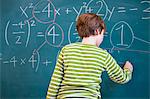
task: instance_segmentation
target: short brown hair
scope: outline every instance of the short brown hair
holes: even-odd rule
[[[84,13],[86,14],[81,14],[78,18],[76,25],[76,26],[78,33],[81,38],[86,37],[88,37],[92,35],[96,35],[95,32],[96,29],[99,29],[101,33],[102,29],[106,30],[105,29],[105,25],[104,22],[101,17],[95,14],[91,13]]]

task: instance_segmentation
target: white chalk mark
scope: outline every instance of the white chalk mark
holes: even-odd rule
[[[49,61],[46,59],[46,61],[42,63],[46,66],[46,67],[53,62]]]
[[[134,11],[137,11],[139,9],[137,8],[132,8],[128,10]]]
[[[126,22],[125,21],[121,21],[115,24],[113,27],[110,33],[110,42],[112,46],[114,46],[114,47],[121,47],[117,45],[122,45],[122,47],[129,48],[132,44],[134,40],[133,36],[134,37],[133,31],[130,25]],[[114,44],[112,40],[112,34],[113,32],[116,32],[116,27],[120,26],[119,28],[117,28],[117,30],[121,29],[121,32],[122,34],[121,34],[121,44]],[[131,38],[130,42],[128,42],[128,44],[126,43],[125,45],[123,40],[123,32],[125,32],[123,31],[124,29],[122,28],[125,26],[130,30],[129,33],[132,33],[130,34],[133,37]],[[121,26],[120,25],[121,25]],[[115,31],[114,30],[115,30]]]
[[[49,36],[53,36],[53,44],[55,44],[55,37],[60,35],[58,34],[56,34],[55,26],[54,26],[49,30],[47,35]],[[52,35],[51,33],[52,30]]]
[[[45,41],[36,49],[37,53],[47,42]]]
[[[12,24],[12,26],[18,26],[18,24]]]
[[[86,13],[86,10],[90,7],[94,7],[92,5],[94,1],[95,5],[99,6],[98,7],[98,9],[96,9],[97,11],[93,13],[97,13],[95,14],[99,15],[103,17],[103,20],[105,20],[107,16],[108,12],[112,12],[108,9],[108,7],[104,0],[98,0],[100,1],[95,0],[91,0],[87,3],[85,11]],[[105,13],[101,13],[103,7],[105,7],[106,8]],[[94,10],[95,10],[95,9],[94,8]]]
[[[78,37],[77,35],[76,39],[80,39],[79,35]]]
[[[50,23],[55,21],[56,16],[56,12],[55,7],[51,1],[49,0],[47,1],[49,2],[41,1],[43,0],[40,1],[33,7],[32,14],[35,19],[36,20],[41,23],[46,24]],[[45,6],[44,9],[43,8],[41,12],[38,10],[35,9],[40,9],[42,3],[43,4],[44,3]],[[47,13],[46,18],[44,17],[40,17],[40,15],[39,15],[42,11],[42,15],[43,13]]]
[[[146,15],[148,16],[144,16],[141,18],[145,20],[146,19],[150,19],[149,12],[150,14],[150,5],[149,7],[144,9],[143,12],[144,13],[148,14]],[[141,3],[146,3],[150,4],[150,1],[141,1]]]
[[[120,42],[121,40],[120,44],[118,44],[116,45],[128,46],[127,44],[124,44],[124,30],[123,32],[124,28],[124,25],[121,25],[121,26],[115,29],[116,30],[120,30],[121,29],[120,35],[121,33]]]
[[[87,9],[86,7],[86,12],[91,13],[93,11],[92,7],[88,7]]]
[[[124,7],[118,7],[118,9],[122,9],[121,10],[126,8]]]
[[[15,31],[11,33],[15,35],[18,34],[24,34],[26,32],[22,31]]]
[[[38,32],[37,35],[38,33],[37,37],[43,37],[46,36],[42,33],[44,32]]]
[[[113,51],[115,47],[114,46],[110,49],[110,53],[111,53],[115,52]]]
[[[70,14],[68,13],[73,11],[68,9],[70,8],[68,8],[65,10],[66,14]]]
[[[145,43],[150,44],[150,41],[147,41],[140,38],[134,36],[134,39],[138,40]]]
[[[37,37],[44,37],[46,35],[37,35]]]
[[[34,10],[34,13],[38,14],[42,12],[40,11]]]
[[[116,50],[119,51],[117,50],[122,51],[127,51],[131,52],[144,53],[150,54],[150,51],[140,50],[132,49],[120,48],[115,48],[112,50]],[[113,48],[106,48],[104,49],[110,50]]]
[[[100,13],[103,6],[103,2],[101,1],[97,1],[96,4],[99,4],[99,8],[96,14],[102,16],[103,17],[105,15]]]
[[[56,16],[58,14],[60,17],[60,11],[59,13],[60,9],[59,7],[57,10],[55,8]]]
[[[69,27],[68,34],[68,40],[70,44],[71,42],[71,30],[73,26],[74,22],[73,21]],[[80,37],[76,34],[79,34],[75,31],[78,29],[73,30],[76,32],[73,33],[73,37],[77,39],[76,41],[79,41],[80,39]]]
[[[34,17],[32,15],[32,17],[26,20],[24,20],[24,24],[28,23],[27,22],[27,21],[31,22],[32,22],[32,20]],[[31,21],[30,21],[30,20],[31,20]]]
[[[39,52],[36,51],[38,57],[38,61],[35,71],[36,73],[38,71],[40,62],[40,56]]]
[[[21,16],[24,14],[28,19],[28,16],[25,11],[26,11],[28,7],[26,7],[23,9],[20,5],[20,8],[22,12]]]
[[[82,5],[79,10],[78,12],[77,10],[74,6],[73,9],[77,14],[76,20],[77,22],[77,19],[81,13],[82,9]]]
[[[17,61],[15,56],[13,56],[10,60],[10,61],[8,62],[13,63],[14,69],[16,66],[16,62],[19,62]]]
[[[127,11],[125,10],[120,10],[117,12],[121,13],[125,13]]]
[[[106,37],[110,35],[108,33],[107,30],[104,34],[105,37],[106,35]]]
[[[141,3],[150,3],[150,1],[148,0],[144,0],[144,1],[139,2]]]
[[[31,27],[36,26],[35,20],[31,20],[30,23],[31,21]],[[28,20],[27,20],[28,22],[30,21]]]
[[[87,7],[86,4],[88,3],[84,2],[83,1],[83,6],[81,7],[86,8]]]
[[[148,13],[150,13],[150,7],[144,10],[143,11],[143,12]]]
[[[125,7],[118,7],[118,11],[119,13],[123,13],[126,12]]]
[[[10,19],[7,23],[5,30],[5,40],[7,45],[9,46],[8,35],[8,27],[10,23]]]
[[[74,33],[72,34],[74,35],[78,35],[78,33],[76,32]]]
[[[59,46],[63,43],[64,39],[64,34],[63,30],[59,24],[55,23],[54,23],[50,25],[47,29],[45,33],[45,39],[47,43],[51,46],[57,47],[61,47]],[[49,37],[48,39],[49,34],[51,35],[49,36],[54,36],[53,39],[53,43],[55,40],[55,36],[60,36],[59,37],[60,41],[61,40],[59,44],[55,45],[56,43],[55,44],[51,44],[51,42],[49,42]],[[55,33],[54,27],[55,27],[57,28],[57,32],[59,30],[58,34]],[[52,32],[50,31],[54,32],[55,35],[53,35],[49,33]],[[58,39],[57,42],[59,41]]]
[[[29,3],[29,7],[28,8],[32,9],[34,7],[33,4],[34,3]]]
[[[3,61],[4,64],[8,64],[10,62],[8,61]]]
[[[71,31],[72,25],[75,23],[73,22],[72,22],[69,28],[68,33],[68,40],[70,44],[71,42],[71,37],[70,39],[71,35]]]
[[[35,52],[33,52],[31,57],[29,58],[28,62],[31,62],[32,66],[33,70],[35,66],[34,64],[38,61],[34,59]]]
[[[110,15],[108,19],[109,22],[115,9],[115,7],[113,7],[111,11],[109,10],[107,11],[111,14]]]
[[[21,40],[21,36],[16,36],[17,39],[15,44],[22,44]]]
[[[28,32],[26,43],[25,47],[26,46],[27,48],[30,38],[30,24],[28,20],[27,19],[28,30],[27,34]]]
[[[142,17],[143,20],[150,19],[150,17]]]
[[[36,50],[34,50],[31,57],[28,61],[32,63],[32,68],[36,70],[34,71],[37,72],[39,68],[40,59],[40,55],[38,51]],[[35,55],[37,55],[37,60],[35,59]],[[37,65],[34,64],[37,63]]]
[[[20,65],[26,64],[25,63],[26,58],[22,59],[20,59],[21,61]]]
[[[51,11],[50,7],[50,3],[48,3],[48,19],[50,17],[50,13]]]
[[[22,21],[17,25],[20,25],[21,30],[25,24],[22,23]]]

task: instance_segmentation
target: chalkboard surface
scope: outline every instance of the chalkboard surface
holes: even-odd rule
[[[0,9],[1,9],[0,16],[1,18],[0,23],[0,31],[1,29],[0,38],[0,77],[1,99],[44,99],[46,95],[47,90],[55,65],[58,53],[63,46],[70,43],[81,41],[76,30],[75,24],[78,16],[83,13],[95,13],[101,16],[104,20],[107,28],[105,38],[103,43],[100,47],[109,51],[120,65],[122,67],[125,61],[128,60],[133,63],[134,67],[133,79],[128,83],[124,85],[120,85],[113,82],[108,78],[107,73],[104,72],[103,77],[102,88],[101,90],[103,99],[149,99],[150,86],[149,84],[150,48],[150,0],[1,0],[0,3],[1,4]]]

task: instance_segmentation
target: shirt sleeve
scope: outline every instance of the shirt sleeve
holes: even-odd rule
[[[123,84],[129,82],[127,81],[131,80],[132,76],[132,72],[128,69],[122,69],[117,63],[113,57],[108,53],[108,54],[105,61],[106,66],[106,70],[111,80],[117,83]]]
[[[63,50],[61,50],[61,52],[59,54],[55,68],[50,82],[47,93],[46,99],[56,99],[60,86],[60,84],[61,84],[64,72],[63,65]]]

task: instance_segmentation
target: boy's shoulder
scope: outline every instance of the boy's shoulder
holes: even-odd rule
[[[104,54],[108,54],[107,50],[104,49],[96,46],[88,46],[87,44],[86,48],[89,50],[92,50],[99,53],[99,52]],[[84,45],[80,42],[75,42],[77,43],[71,43],[64,46],[63,49],[72,48],[76,48],[86,46]]]

